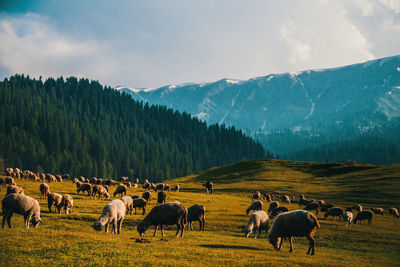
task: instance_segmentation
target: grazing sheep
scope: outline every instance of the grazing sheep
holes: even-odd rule
[[[253,229],[255,232],[258,231],[258,235],[255,235],[255,238],[258,238],[260,235],[262,230],[265,230],[267,235],[268,226],[268,222],[269,218],[266,212],[261,210],[252,213],[249,218],[248,223],[245,228],[244,233],[245,231],[245,237],[250,237],[248,236],[252,233]]]
[[[163,225],[171,225],[176,224],[178,229],[177,228],[176,237],[181,233],[180,237],[183,237],[184,232],[184,228],[187,222],[188,211],[180,202],[176,201],[174,202],[166,203],[154,207],[149,213],[142,221],[138,223],[137,228],[138,232],[142,237],[151,225],[155,225],[155,231],[153,236],[156,236],[157,230],[159,226],[161,229],[162,236],[164,236]]]
[[[213,183],[211,181],[207,181],[207,182],[203,184],[206,188],[206,194],[213,194],[214,189],[213,188]]]
[[[357,210],[355,211],[359,212],[363,210],[362,206],[358,204],[358,205],[353,206],[352,209]]]
[[[284,195],[281,196],[281,200],[283,203],[287,203],[290,204],[291,202],[290,198],[288,197],[290,196]]]
[[[368,225],[372,224],[372,221],[373,215],[372,211],[368,210],[365,210],[358,213],[357,214],[354,219],[353,222],[355,225],[357,222],[359,220],[361,225],[361,221],[367,219],[368,221]]]
[[[104,195],[108,200],[110,197],[110,196],[107,189],[106,189],[104,185],[104,187],[100,185],[94,185],[92,189],[92,194],[91,194],[94,198],[95,200],[96,198],[96,194],[98,195],[101,200]]]
[[[316,216],[309,211],[301,210],[296,210],[279,214],[275,219],[268,233],[268,237],[269,241],[278,252],[281,249],[284,238],[288,238],[290,243],[290,249],[289,253],[293,251],[292,237],[302,236],[306,236],[309,241],[309,248],[307,254],[314,255],[314,248],[315,242],[313,237],[316,229],[320,227]]]
[[[271,201],[268,211],[268,213],[271,213],[271,211],[279,207],[279,203],[276,201],[272,202]]]
[[[49,212],[53,212],[52,211],[51,209],[53,205],[54,205],[59,213],[61,213],[62,203],[62,195],[61,195],[57,193],[50,193],[50,191],[47,195],[48,206]]]
[[[400,215],[399,216],[399,212],[396,208],[392,207],[390,208],[389,209],[389,215],[394,217],[395,218],[399,219]]]
[[[8,176],[12,176],[14,171],[12,168],[6,168],[6,175]]]
[[[4,228],[5,223],[6,219],[10,229],[11,227],[11,219],[13,212],[24,216],[25,228],[29,228],[30,221],[35,228],[41,222],[40,215],[40,206],[37,200],[23,194],[18,194],[12,193],[14,194],[7,195],[2,201],[3,217],[2,228]]]
[[[133,199],[129,196],[125,196],[121,198],[121,202],[122,200],[124,204],[126,209],[126,213],[127,215],[130,211],[131,216],[133,213]]]
[[[334,206],[331,204],[325,204],[320,207],[321,212],[326,212]]]
[[[378,214],[383,215],[384,211],[384,209],[382,208],[372,208],[371,210],[376,214]]]
[[[130,197],[133,199],[136,199],[141,197],[138,195],[134,195]]]
[[[169,184],[165,184],[164,187],[164,191],[166,191],[170,192],[171,189]]]
[[[7,187],[7,190],[6,195],[8,195],[14,193],[20,194],[24,194],[24,191],[22,187],[14,185],[11,185]]]
[[[128,186],[127,187],[127,188],[131,188],[132,187],[131,182],[124,182],[124,185]]]
[[[122,223],[124,219],[126,211],[125,205],[123,201],[119,199],[115,199],[105,205],[100,216],[94,223],[92,226],[96,231],[102,231],[103,226],[105,226],[105,231],[107,234],[109,224],[112,224],[112,232],[113,234],[117,233],[120,234]]]
[[[86,178],[82,176],[80,176],[79,181],[83,183],[87,182],[86,181]]]
[[[320,204],[316,202],[310,202],[312,203],[308,203],[305,207],[304,210],[305,210],[309,211],[314,210],[316,211],[316,215],[318,215],[318,209],[320,206]]]
[[[41,197],[39,198],[43,199],[42,198],[46,199],[47,198],[47,194],[51,191],[49,191],[49,187],[48,184],[44,183],[43,183],[41,184],[40,185],[40,189]]]
[[[300,195],[299,205],[301,208],[304,204],[304,206],[308,204],[309,203],[314,202],[314,201],[310,199],[306,199],[305,200],[304,195]]]
[[[200,227],[199,231],[205,231],[205,212],[206,210],[204,206],[200,204],[195,204],[188,208],[188,212],[187,221],[189,225],[188,228],[189,230],[193,230],[192,222],[195,221],[199,221]]]
[[[342,208],[336,207],[334,207],[330,209],[325,213],[324,218],[326,219],[328,216],[332,216],[334,218],[335,216],[339,216],[339,220],[340,222],[343,216],[344,210]]]
[[[154,189],[155,192],[159,190],[159,191],[163,191],[165,186],[165,184],[164,184],[160,183],[162,184],[157,184]]]
[[[71,178],[70,174],[63,174],[62,177],[63,180],[70,180],[70,176]]]
[[[179,192],[180,188],[179,184],[178,186],[177,184],[174,189],[176,191],[174,192]]]
[[[135,214],[137,214],[136,211],[137,208],[141,208],[143,211],[142,215],[144,215],[146,210],[147,200],[143,198],[137,198],[133,199],[132,197],[133,201],[133,208],[135,208]]]
[[[64,196],[63,194],[62,201],[62,207],[64,208],[65,214],[70,214],[73,207],[73,199],[69,194],[65,194]]]
[[[269,202],[271,202],[271,195],[267,193],[264,193],[265,200]]]
[[[95,177],[93,177],[89,179],[89,183],[94,185],[99,184],[98,181],[99,180]]]
[[[82,183],[77,190],[78,195],[81,192],[87,192],[89,197],[91,194],[91,185],[88,183]]]
[[[327,203],[323,200],[318,200],[315,202],[319,204],[319,206],[322,206],[326,204]]]
[[[113,194],[114,197],[116,197],[116,195],[120,195],[120,197],[124,196],[125,194],[126,196],[127,188],[125,185],[121,184],[119,185],[118,186]]]
[[[271,218],[269,219],[273,219],[274,218],[281,213],[289,211],[287,207],[281,206],[279,207],[278,207],[272,210],[269,217]]]
[[[346,223],[347,221],[347,225],[350,226],[353,219],[353,213],[350,211],[345,211],[343,214],[343,218]]]
[[[4,180],[4,185],[16,185],[14,178],[10,177],[5,177]]]
[[[261,199],[261,194],[258,190],[254,195],[253,193],[252,199],[252,203],[254,200],[258,200]]]
[[[72,181],[73,183],[73,187],[77,187],[77,183],[80,181],[76,178],[75,177]]]
[[[150,203],[151,198],[151,194],[150,191],[146,191],[142,194],[142,198],[145,199],[146,199],[147,203]]]
[[[165,203],[166,199],[166,193],[164,191],[160,191],[159,193],[158,191],[157,201],[157,205],[160,204]]]
[[[148,180],[146,180],[143,185],[143,189],[150,189],[150,182],[149,184]]]
[[[55,176],[57,181],[60,182],[64,181],[63,180],[61,176],[62,175],[57,175]]]
[[[128,181],[128,177],[121,177],[120,181],[123,182],[124,182]]]
[[[246,209],[246,215],[248,215],[251,210],[255,211],[264,209],[263,208],[263,202],[259,200],[255,200],[257,201],[253,201],[250,206]]]

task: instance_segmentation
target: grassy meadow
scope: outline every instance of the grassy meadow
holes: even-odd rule
[[[109,200],[95,200],[83,194],[78,195],[71,181],[50,184],[50,191],[62,194],[70,193],[74,200],[74,208],[69,215],[48,212],[46,200],[40,199],[39,182],[16,180],[17,184],[25,189],[25,194],[38,199],[41,206],[41,217],[43,222],[36,228],[23,229],[23,216],[14,214],[12,220],[13,229],[0,229],[0,266],[63,265],[156,265],[209,266],[222,265],[345,266],[391,266],[398,265],[400,261],[400,220],[388,216],[387,208],[392,206],[400,208],[400,165],[379,166],[356,164],[323,164],[275,160],[242,161],[232,165],[211,169],[198,174],[166,181],[172,187],[176,184],[181,185],[181,192],[167,192],[167,201],[178,200],[187,207],[199,202],[206,207],[206,232],[199,232],[199,222],[194,223],[194,231],[185,231],[184,238],[175,238],[176,225],[169,227],[162,238],[160,230],[155,238],[152,227],[146,234],[144,243],[137,234],[136,225],[145,215],[138,214],[126,215],[120,236],[94,231],[91,225],[101,212],[103,207]],[[314,256],[306,255],[308,244],[307,238],[299,237],[294,244],[294,251],[289,253],[289,243],[285,241],[281,252],[276,252],[267,240],[264,231],[259,239],[245,238],[242,230],[248,221],[245,211],[251,201],[251,194],[257,191],[288,193],[297,197],[295,203],[286,205],[290,210],[298,209],[298,194],[302,193],[316,199],[322,199],[341,207],[360,204],[366,209],[373,207],[385,207],[385,216],[375,215],[372,227],[365,224],[348,227],[342,222],[336,220],[323,218],[323,213],[319,213],[318,217],[321,227],[315,234],[316,243]],[[214,181],[215,195],[206,195],[202,184],[208,180]],[[144,191],[140,186],[136,189],[128,188],[128,195],[140,194]],[[152,192],[152,200],[147,207],[146,215],[156,202],[156,194]],[[110,194],[114,193],[115,187],[110,187]],[[6,194],[3,188],[0,194]]]

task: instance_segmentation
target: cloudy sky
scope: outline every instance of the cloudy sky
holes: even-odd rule
[[[274,1],[264,0],[241,1],[231,0],[174,0],[118,1],[96,0],[40,1],[0,0],[0,80],[16,73],[23,73],[35,77],[45,77],[74,76],[91,78],[110,86],[122,85],[139,88],[152,88],[164,85],[192,82],[206,82],[226,78],[246,79],[269,74],[339,66],[362,62],[367,60],[400,54],[400,0],[278,0]]]

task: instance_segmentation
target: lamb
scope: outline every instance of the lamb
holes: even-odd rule
[[[376,214],[378,214],[383,215],[384,209],[382,208],[372,208],[371,210]]]
[[[245,237],[249,237],[253,230],[258,231],[258,235],[255,236],[255,238],[259,237],[261,233],[262,230],[265,230],[267,235],[268,226],[268,222],[269,218],[266,212],[261,210],[252,213],[249,218],[248,223],[245,228],[244,233],[245,231]]]
[[[29,228],[30,221],[35,228],[36,228],[41,221],[40,216],[40,206],[37,200],[23,194],[17,194],[13,193],[13,194],[8,195],[3,199],[2,203],[3,215],[3,220],[2,227],[4,230],[5,221],[7,221],[9,228],[11,228],[11,217],[14,212],[24,216],[25,228]]]
[[[70,195],[66,194],[64,196],[63,194],[62,201],[62,207],[64,208],[65,212],[65,214],[70,214],[71,212],[71,210],[73,206],[73,199]]]
[[[261,194],[258,190],[254,195],[253,193],[252,199],[252,203],[254,200],[258,200],[261,199]]]
[[[211,181],[207,181],[207,182],[203,184],[206,188],[206,194],[213,194],[213,189],[214,191],[213,187],[213,183]]]
[[[51,191],[49,191],[49,187],[48,184],[44,183],[42,183],[41,185],[40,183],[40,188],[39,188],[41,193],[41,197],[39,198],[43,199],[42,198],[46,199],[47,198],[47,194]]]
[[[278,207],[272,210],[269,217],[271,218],[269,219],[273,219],[274,218],[281,213],[289,211],[287,207],[281,206],[282,207]]]
[[[115,198],[117,194],[118,195],[122,196],[126,195],[127,189],[127,187],[125,185],[122,184],[118,185],[118,186],[113,194],[113,195]]]
[[[157,205],[160,204],[165,203],[166,199],[166,193],[164,191],[160,191],[159,193],[158,191]]]
[[[78,195],[81,192],[87,192],[89,197],[91,193],[91,185],[88,183],[82,183],[82,185],[80,185],[80,186],[77,190]]]
[[[146,191],[142,194],[142,198],[145,199],[146,199],[146,200],[149,204],[151,199],[151,195],[150,191]]]
[[[309,211],[314,210],[316,211],[316,215],[318,215],[318,209],[320,206],[320,204],[316,202],[310,202],[312,203],[308,203],[305,207],[304,210],[305,210]]]
[[[268,210],[268,213],[271,213],[271,211],[279,207],[279,203],[275,201],[273,202],[271,202]]]
[[[291,202],[290,198],[288,197],[290,196],[284,195],[281,196],[281,200],[283,203],[287,203],[290,204]]]
[[[126,213],[127,215],[130,211],[131,216],[133,213],[133,199],[129,196],[125,196],[121,198],[121,200],[124,204],[126,209]]]
[[[246,215],[248,215],[251,210],[255,211],[264,209],[263,208],[263,202],[259,200],[255,200],[257,201],[253,201],[250,206],[246,209]]]
[[[184,232],[184,228],[187,222],[188,211],[179,201],[162,204],[154,207],[149,213],[142,221],[138,223],[137,228],[138,232],[142,237],[151,225],[155,225],[155,231],[153,236],[156,236],[157,230],[159,226],[161,229],[162,236],[164,236],[163,225],[171,225],[176,224],[178,229],[177,228],[176,237],[179,237],[179,232],[181,232],[180,237],[183,237]]]
[[[132,198],[133,200],[133,206],[131,207],[135,208],[135,214],[137,214],[136,212],[136,208],[141,208],[143,211],[143,216],[145,213],[146,209],[145,209],[147,204],[147,200],[143,198]]]
[[[78,181],[75,186],[77,188],[79,188],[83,183],[79,181]]]
[[[389,215],[394,217],[395,218],[399,219],[400,215],[399,216],[399,212],[396,208],[392,207],[390,208],[389,209]]]
[[[177,184],[174,189],[176,192],[179,192],[180,188],[179,184],[178,186]]]
[[[339,220],[340,222],[343,216],[344,210],[342,208],[336,207],[334,207],[332,208],[325,213],[324,217],[325,219],[329,216],[336,217],[334,216],[339,216]]]
[[[200,227],[199,231],[205,231],[205,212],[206,210],[204,206],[200,204],[195,204],[188,208],[188,213],[187,220],[189,224],[189,230],[193,230],[192,222],[195,221],[199,221]]]
[[[115,234],[117,233],[120,234],[122,223],[124,219],[126,211],[125,205],[123,201],[119,199],[115,199],[105,205],[100,216],[94,223],[92,226],[96,231],[102,231],[103,226],[105,226],[105,231],[107,234],[109,224],[112,224],[112,233]]]
[[[350,211],[345,211],[343,214],[343,218],[346,223],[347,221],[347,225],[350,226],[353,219],[353,213]]]
[[[372,224],[373,212],[369,210],[364,210],[366,211],[362,211],[357,214],[354,219],[353,222],[355,225],[357,222],[359,220],[361,225],[361,221],[367,219],[368,221],[368,225]]]
[[[315,249],[314,250],[315,242],[313,237],[316,229],[321,228],[315,215],[308,211],[302,210],[296,210],[279,214],[275,219],[268,233],[268,237],[269,241],[278,252],[281,249],[284,238],[288,238],[290,243],[290,248],[289,252],[293,251],[292,237],[301,236],[306,236],[309,242],[309,248],[307,254],[314,255]]]
[[[24,191],[22,187],[14,185],[11,185],[7,187],[7,190],[6,195],[8,195],[14,193],[20,194],[24,194]]]
[[[62,203],[62,195],[61,195],[57,193],[50,193],[50,191],[47,195],[48,206],[49,212],[53,212],[52,211],[51,209],[53,205],[54,205],[59,213],[61,213]]]
[[[264,193],[265,200],[268,200],[266,201],[271,202],[271,195],[267,193]]]
[[[107,189],[104,187],[100,185],[94,185],[92,189],[92,194],[91,194],[94,198],[94,199],[96,198],[96,194],[98,195],[100,199],[104,196],[108,199],[110,198],[110,196]]]

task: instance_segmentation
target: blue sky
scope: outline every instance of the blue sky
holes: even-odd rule
[[[272,1],[264,0],[242,1],[229,0],[207,1],[182,0],[110,1],[74,1],[18,1],[2,0],[0,4],[0,79],[16,73],[23,73],[35,77],[77,76],[94,79],[111,86],[121,85],[139,88],[145,88],[189,82],[206,82],[226,78],[243,79],[270,74],[311,69],[336,67],[382,57],[400,54],[400,0],[320,0]]]

